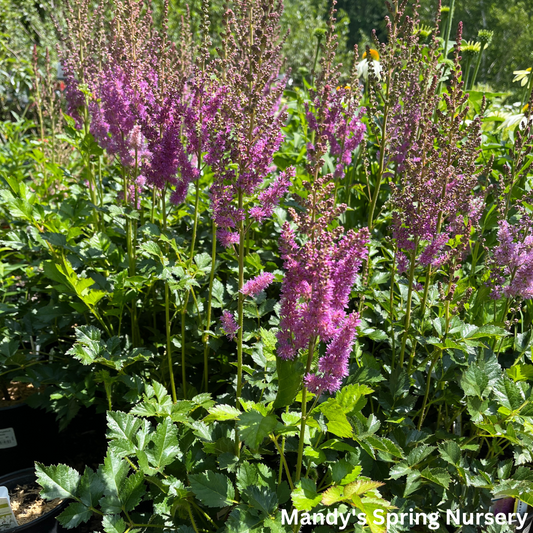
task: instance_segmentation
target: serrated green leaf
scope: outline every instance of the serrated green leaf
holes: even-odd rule
[[[117,515],[104,515],[102,522],[104,529],[105,533],[124,533],[127,528],[126,524],[124,520],[120,515],[116,514]]]
[[[314,480],[304,478],[301,480],[293,492],[291,496],[294,507],[299,511],[310,511],[321,503],[322,495],[318,494]]]
[[[514,382],[533,380],[533,365],[527,364],[518,364],[520,365],[515,365],[505,370],[507,374]]]
[[[165,418],[157,427],[155,433],[152,437],[153,446],[145,450],[146,455],[151,466],[159,470],[173,462],[176,457],[180,452],[177,436],[177,428],[169,418]]]
[[[384,437],[377,437],[374,435],[368,435],[365,440],[376,450],[388,453],[398,458],[403,458],[403,453],[401,449],[395,444],[391,440]]]
[[[146,489],[144,483],[144,476],[143,472],[139,470],[127,478],[123,484],[120,495],[120,499],[122,503],[123,509],[127,512],[131,512],[141,502],[142,498],[146,492]]]
[[[389,472],[390,478],[393,479],[399,479],[399,478],[409,474],[412,471],[406,461],[402,461],[402,462],[396,464],[392,466]]]
[[[245,495],[248,499],[250,505],[256,509],[264,513],[265,516],[271,515],[278,505],[277,494],[266,487],[250,486],[245,493]]]
[[[524,402],[521,392],[518,386],[508,378],[502,376],[497,382],[493,390],[494,395],[501,405],[511,411],[517,410]]]
[[[213,421],[217,421],[234,420],[238,419],[242,412],[238,409],[232,406],[224,404],[220,404],[214,407],[213,407],[208,410],[209,414],[204,418],[204,422],[209,423]]]
[[[332,486],[325,491],[322,495],[321,503],[327,506],[335,504],[343,499],[343,486]]]
[[[100,504],[105,513],[112,514],[119,514],[122,510],[122,504],[120,496],[130,468],[126,460],[120,458],[108,451],[103,464],[99,470],[99,476],[102,480],[104,484],[104,497],[100,500]]]
[[[421,478],[420,472],[417,470],[411,470],[408,474],[406,479],[403,497],[406,498],[411,494],[413,494],[418,490],[422,483]]]
[[[445,469],[441,468],[432,468],[432,470],[428,467],[419,474],[424,478],[445,488],[448,490],[451,479],[450,475]]]
[[[116,439],[125,439],[133,442],[137,432],[141,426],[141,420],[130,414],[118,411],[107,411],[107,423],[108,429],[106,437],[111,440]]]
[[[235,495],[234,488],[229,478],[222,474],[209,471],[207,473],[195,474],[189,476],[192,492],[197,496],[200,501],[209,507],[218,507],[220,508],[232,505]]]
[[[76,527],[82,523],[87,522],[91,518],[93,513],[89,510],[87,506],[80,502],[69,503],[66,509],[61,512],[57,518],[57,519],[64,528],[71,529]]]
[[[505,329],[495,326],[491,325],[485,325],[472,331],[468,334],[467,334],[465,338],[469,338],[471,339],[475,338],[490,337],[500,337],[510,335]]]
[[[66,499],[70,498],[77,499],[77,490],[81,476],[77,471],[72,468],[65,465],[45,466],[40,463],[35,463],[35,469],[38,482],[42,488],[41,494],[43,498],[51,500],[57,498]]]
[[[461,450],[458,444],[454,441],[447,441],[442,443],[438,447],[442,458],[450,464],[458,466],[461,460]]]
[[[358,470],[357,474],[360,473],[361,469],[360,467],[356,467],[344,459],[342,459],[334,463],[331,467],[331,472],[334,483],[340,483],[344,478],[350,474],[355,470]]]
[[[80,479],[78,492],[80,500],[88,507],[96,507],[104,491],[104,484],[100,478],[100,476],[89,467],[85,467],[84,472]]]
[[[436,448],[436,447],[423,444],[423,445],[417,447],[411,450],[407,457],[407,462],[409,466],[413,466],[421,462],[433,452]]]
[[[348,484],[344,488],[344,493],[345,497],[350,497],[354,495],[360,496],[369,491],[374,490],[384,485],[384,483],[368,480],[361,479]]]
[[[481,398],[489,382],[489,378],[487,376],[478,366],[472,365],[462,374],[460,384],[466,395]]]
[[[349,438],[353,436],[353,430],[346,416],[339,405],[336,400],[330,398],[327,401],[320,405],[318,409],[324,414],[327,419],[327,428],[329,432],[341,438]]]
[[[252,411],[240,414],[238,425],[239,431],[243,441],[252,449],[257,449],[263,441],[274,429],[277,425],[277,420],[275,416],[271,414],[266,416],[256,411]]]
[[[366,402],[365,396],[372,393],[374,390],[366,385],[355,384],[351,384],[342,388],[336,395],[336,402],[345,414],[349,414],[355,411],[360,411],[365,406]]]

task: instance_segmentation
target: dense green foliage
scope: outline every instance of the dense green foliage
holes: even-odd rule
[[[199,168],[184,201],[174,206],[168,186],[129,190],[139,176],[138,143],[133,164],[125,164],[106,142],[117,133],[100,134],[90,127],[100,100],[83,84],[77,119],[65,114],[63,86],[56,79],[54,61],[39,50],[35,63],[27,47],[37,38],[29,32],[4,39],[4,61],[10,62],[0,81],[6,108],[0,127],[0,389],[5,397],[9,381],[28,381],[41,389],[28,402],[55,413],[62,427],[90,406],[107,415],[109,447],[100,467],[79,472],[66,465],[35,465],[44,497],[72,499],[58,520],[70,529],[99,515],[105,533],[130,533],[151,530],[184,533],[290,533],[300,528],[283,522],[284,512],[349,514],[349,531],[385,533],[374,513],[489,511],[493,497],[509,496],[533,506],[533,205],[533,144],[531,76],[506,108],[499,93],[464,90],[474,76],[473,56],[449,50],[450,61],[441,61],[442,42],[428,38],[399,14],[391,27],[392,36],[376,64],[366,59],[350,74],[334,65],[353,61],[346,47],[353,42],[369,43],[369,26],[383,14],[377,3],[354,12],[355,3],[342,5],[338,27],[314,35],[315,28],[327,29],[328,15],[319,3],[292,0],[280,25],[294,29],[284,46],[293,75],[268,121],[283,116],[283,139],[259,188],[263,194],[286,169],[294,169],[290,187],[275,209],[259,223],[249,213],[239,222],[237,242],[224,247],[214,221],[214,187],[222,171],[248,170],[236,149],[221,168],[204,159],[208,150],[186,154]],[[299,248],[315,241],[315,231],[325,238],[303,270],[313,271],[332,242],[345,242],[357,234],[371,236],[360,246],[361,270],[343,286],[348,292],[345,312],[361,318],[356,338],[347,343],[347,371],[341,387],[313,391],[306,379],[337,346],[344,320],[328,341],[319,333],[290,360],[280,357],[284,288]],[[275,70],[242,107],[239,123],[221,113],[214,122],[233,143],[241,126],[257,119],[254,103],[268,97],[275,83],[286,82]],[[265,61],[250,61],[249,88],[266,62],[263,28],[250,23],[252,39],[239,41],[239,52]],[[496,22],[503,28],[514,8],[503,11],[486,1],[483,8],[495,18],[495,37],[484,57],[491,65],[502,41]],[[301,310],[344,257],[335,256],[316,284],[299,285],[295,308]],[[210,61],[219,56],[222,1],[212,5],[212,47],[204,52]],[[339,155],[356,133],[350,132],[335,151],[335,135],[352,120],[361,136],[344,159]],[[243,281],[270,273],[274,283],[253,294],[243,294]],[[179,1],[170,1],[169,36],[174,39],[185,8]],[[22,7],[10,3],[2,22],[6,28],[19,27]],[[510,84],[510,71],[481,68],[481,79]],[[191,5],[191,32],[207,26],[198,4]],[[260,194],[239,191],[239,206],[258,206]],[[436,530],[476,533],[475,526],[438,523]],[[220,321],[223,311],[239,319],[233,333]],[[224,67],[201,81],[227,83]],[[511,529],[506,524],[485,526],[492,533],[505,533]],[[327,533],[341,528],[323,524],[312,531]],[[156,25],[161,25],[161,3],[155,5]],[[414,226],[420,215],[431,231]],[[201,111],[195,132],[208,121]],[[14,44],[23,55],[7,56]],[[341,127],[317,134],[322,125]],[[339,35],[340,52],[335,57],[335,35]],[[388,531],[409,531],[406,523]],[[250,127],[248,142],[260,135]],[[268,10],[268,0],[254,2]]]

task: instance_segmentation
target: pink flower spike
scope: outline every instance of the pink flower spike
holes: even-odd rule
[[[264,272],[246,282],[240,291],[243,295],[255,297],[259,293],[264,290],[271,284],[274,279],[274,275],[272,273]]]
[[[228,310],[224,310],[220,320],[222,328],[227,337],[231,340],[234,340],[236,334],[239,329],[239,327],[235,319],[233,314]]]

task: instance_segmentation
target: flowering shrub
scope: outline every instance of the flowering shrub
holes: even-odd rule
[[[319,44],[310,77],[299,86],[284,68],[281,0],[234,0],[223,15],[223,30],[212,45],[208,1],[202,2],[201,38],[194,44],[187,16],[180,22],[181,43],[170,42],[167,10],[159,27],[143,0],[114,0],[95,6],[88,0],[65,1],[64,16],[57,19],[66,89],[57,95],[46,87],[46,77],[36,73],[36,95],[49,94],[54,110],[64,94],[66,114],[60,131],[47,112],[38,127],[48,131],[52,147],[41,150],[31,138],[33,125],[22,121],[2,123],[0,153],[2,281],[0,312],[0,386],[18,378],[42,388],[31,402],[56,413],[63,427],[82,409],[94,405],[107,416],[109,447],[100,467],[80,472],[68,465],[36,465],[44,497],[72,499],[58,521],[72,529],[97,515],[104,531],[124,533],[155,528],[167,531],[290,532],[309,525],[318,533],[341,530],[403,531],[415,524],[398,522],[402,512],[488,511],[493,497],[510,496],[532,505],[532,382],[533,254],[530,95],[524,122],[510,139],[492,125],[485,98],[467,91],[477,45],[463,58],[460,25],[453,49],[440,36],[439,16],[433,28],[421,27],[416,8],[398,0],[391,3],[387,43],[374,42],[360,57],[356,49],[348,78],[338,63],[335,2],[326,27],[314,33]],[[336,529],[312,516],[340,516]]]

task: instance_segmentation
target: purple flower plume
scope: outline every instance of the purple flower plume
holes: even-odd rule
[[[138,174],[144,175],[148,186],[159,189],[170,188],[172,203],[182,203],[185,199],[190,183],[199,177],[199,169],[192,161],[194,156],[209,150],[205,143],[208,127],[221,104],[225,89],[214,90],[209,77],[196,73],[181,49],[168,45],[168,37],[157,32],[149,10],[145,11],[143,2],[132,2],[114,10],[111,22],[107,24],[105,8],[96,8],[93,14],[90,0],[80,0],[76,4],[79,10],[77,18],[69,5],[72,18],[80,21],[77,26],[67,16],[66,31],[62,33],[63,49],[61,53],[62,64],[65,71],[68,108],[81,128],[80,108],[84,107],[86,96],[80,91],[83,84],[91,95],[89,99],[90,131],[101,147],[117,158],[125,169],[126,187],[140,193],[141,187],[134,183]],[[122,191],[122,197],[131,197],[131,190]]]
[[[259,205],[255,206],[250,209],[250,217],[259,222],[271,216],[282,197],[288,192],[289,187],[291,184],[291,178],[294,178],[296,170],[291,166],[290,168],[280,174],[280,176],[266,189],[260,193],[258,197]]]
[[[351,313],[342,322],[335,332],[332,339],[328,345],[324,356],[319,359],[318,366],[318,373],[306,375],[304,379],[306,387],[311,391],[317,393],[324,391],[332,393],[340,389],[343,378],[349,374],[348,365],[349,357],[353,347],[356,335],[356,329],[360,323],[359,313]]]
[[[307,349],[318,339],[328,345],[325,356],[320,360],[317,373],[306,377],[306,384],[315,391],[322,390],[333,392],[339,388],[342,379],[346,374],[349,355],[353,346],[358,315],[347,313],[350,294],[361,266],[368,254],[369,231],[365,228],[356,232],[352,230],[345,232],[342,225],[330,230],[331,223],[345,209],[344,205],[335,207],[332,195],[334,185],[319,177],[310,188],[309,195],[303,202],[306,209],[304,216],[291,210],[291,214],[296,223],[297,232],[286,222],[279,242],[284,264],[285,275],[282,286],[280,330],[278,334],[278,355],[284,359],[294,359],[300,350]]]
[[[337,159],[334,176],[341,177],[345,166],[351,163],[353,151],[357,148],[363,139],[367,127],[360,121],[360,115],[364,114],[364,109],[356,110],[356,100],[350,88],[339,88],[335,91],[329,83],[320,85],[313,101],[313,109],[306,103],[306,115],[310,129],[315,132],[318,142],[316,146],[310,143],[308,145],[308,152],[313,160],[320,158],[320,154],[325,152],[325,146],[320,146],[325,140],[329,145],[329,153]]]
[[[235,337],[235,336],[239,329],[239,327],[235,319],[233,314],[228,310],[224,310],[222,315],[220,318],[221,325],[227,337],[232,341]]]
[[[254,297],[262,291],[266,289],[274,280],[274,276],[272,273],[264,272],[246,282],[240,291],[243,295],[248,296]]]
[[[490,261],[491,269],[491,280],[492,288],[491,297],[496,299],[502,296],[529,299],[533,298],[533,217],[520,207],[521,215],[519,222],[513,225],[504,220],[499,222],[498,236],[498,244],[492,251],[492,256]]]
[[[273,162],[274,155],[279,149],[284,136],[282,131],[286,114],[280,102],[287,79],[279,74],[283,63],[281,51],[283,39],[279,23],[284,6],[281,0],[259,0],[252,4],[245,2],[237,2],[234,10],[228,10],[225,17],[224,58],[217,62],[217,78],[224,81],[224,88],[214,92],[219,103],[215,118],[207,122],[203,135],[209,138],[205,162],[211,166],[214,174],[214,181],[210,191],[213,219],[217,226],[219,241],[225,246],[231,246],[243,232],[242,224],[248,213],[252,220],[262,221],[270,216],[289,186],[292,171],[283,172],[266,190],[262,188],[264,182],[275,169]],[[258,196],[258,205],[252,205]],[[258,46],[248,46],[252,41]]]

